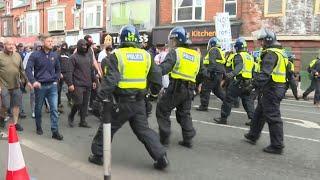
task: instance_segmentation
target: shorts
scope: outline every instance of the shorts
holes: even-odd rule
[[[11,107],[20,106],[22,97],[22,93],[20,89],[20,88],[15,89],[11,89],[9,90],[5,88],[2,88],[1,91],[2,106],[7,109],[9,109]]]

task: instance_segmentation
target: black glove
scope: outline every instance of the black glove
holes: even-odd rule
[[[229,80],[233,78],[234,78],[234,74],[231,72],[229,74],[228,72],[225,76],[227,77],[225,78]]]
[[[103,106],[102,100],[101,102],[98,98],[94,100],[93,99],[92,108],[92,114],[98,118],[102,117],[101,116],[101,113]]]

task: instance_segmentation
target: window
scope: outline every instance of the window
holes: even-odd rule
[[[204,20],[204,16],[205,12],[204,7],[205,1],[203,0],[174,0],[173,3],[174,10],[173,11],[173,20],[174,22],[183,21],[197,21]]]
[[[21,16],[19,22],[19,33],[22,37],[23,36],[26,34],[26,26],[25,17],[23,16]]]
[[[64,13],[64,9],[50,9],[52,10],[48,10],[48,31],[63,31],[65,29],[64,24],[64,18],[65,20]]]
[[[12,0],[12,8],[20,7],[24,6],[29,5],[30,1],[31,0]]]
[[[57,5],[58,4],[58,0],[51,0],[51,5]]]
[[[37,3],[36,5],[37,1],[38,0],[30,0],[31,5],[30,3],[31,7],[32,11],[33,10],[37,8]]]
[[[79,30],[80,26],[80,14],[79,10],[75,10],[74,13],[74,28],[75,30]]]
[[[12,14],[11,13],[11,10],[10,1],[6,1],[5,4],[6,2],[6,10],[5,14],[8,15]]]
[[[86,28],[90,28],[101,27],[102,25],[102,16],[103,12],[102,7],[102,2],[90,2],[86,3],[85,1],[84,8],[84,27]]]
[[[285,15],[286,5],[286,0],[264,0],[264,16],[267,17],[274,17],[283,16]]]
[[[111,26],[114,28],[120,28],[124,25],[128,24],[132,24],[139,29],[145,29],[150,25],[151,21],[151,2],[148,0],[135,0],[137,1],[132,1],[116,3],[111,4]]]
[[[320,0],[315,0],[315,14],[320,14]]]
[[[29,35],[38,35],[40,30],[38,29],[40,28],[39,21],[39,12],[37,11],[33,11],[35,12],[30,12],[26,14],[26,20],[27,18],[26,25],[26,34]]]
[[[13,18],[12,17],[10,18],[6,18],[1,21],[3,22],[2,25],[3,23],[2,29],[3,27],[2,32],[2,36],[6,37],[7,36],[12,36],[12,27],[13,23],[12,25]]]
[[[237,0],[224,0],[224,12],[229,12],[230,17],[236,17],[237,13]]]

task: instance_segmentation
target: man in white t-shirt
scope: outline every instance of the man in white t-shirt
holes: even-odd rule
[[[157,47],[157,51],[160,52],[155,56],[154,60],[157,65],[161,64],[164,60],[168,52],[166,47],[165,46],[163,47]],[[169,76],[167,75],[163,75],[162,78],[162,84],[164,89],[166,89],[168,87],[169,83]]]

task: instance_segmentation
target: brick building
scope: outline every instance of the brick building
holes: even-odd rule
[[[37,38],[38,35],[42,33],[50,33],[53,37],[56,44],[62,41],[66,41],[71,45],[76,44],[77,40],[83,37],[83,34],[88,34],[92,35],[95,42],[99,44],[100,42],[100,33],[104,30],[106,25],[105,20],[105,8],[106,0],[30,0],[3,0],[2,7],[0,1],[0,20],[1,18],[0,29],[1,37],[12,37],[18,42],[26,43],[31,45]]]
[[[241,25],[240,16],[238,12],[240,11],[240,7],[238,4],[237,0],[159,0],[157,5],[158,9],[157,22],[156,26],[153,31],[153,44],[162,44],[166,43],[168,35],[171,29],[176,26],[182,26],[186,28],[192,41],[194,46],[200,47],[202,52],[204,53],[206,49],[207,43],[210,38],[215,35],[214,15],[219,12],[229,12],[231,19],[231,27],[233,39],[239,36]]]

